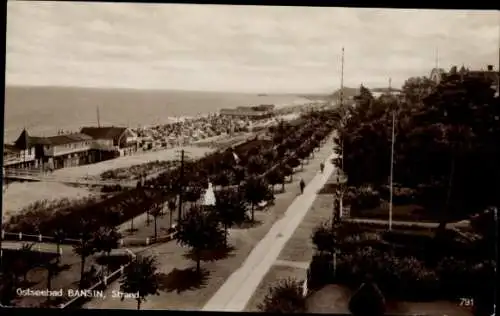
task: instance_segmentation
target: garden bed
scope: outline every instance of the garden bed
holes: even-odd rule
[[[493,291],[495,276],[495,263],[491,261],[489,253],[476,244],[478,239],[467,240],[450,230],[435,237],[425,232],[399,230],[388,232],[375,229],[367,231],[366,227],[349,224],[340,226],[338,233],[336,265],[331,254],[316,254],[311,262],[310,287],[320,288],[330,283],[337,283],[355,289],[370,276],[389,300],[422,301],[448,300],[459,302],[460,298],[468,297],[480,300],[482,305],[489,302],[488,291]]]

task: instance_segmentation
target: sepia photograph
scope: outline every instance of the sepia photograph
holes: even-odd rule
[[[403,315],[450,316],[490,316],[496,313],[497,213],[500,201],[500,15],[498,11],[191,4],[48,1],[8,1],[7,15],[0,253],[0,308],[102,309],[331,314],[361,316]]]

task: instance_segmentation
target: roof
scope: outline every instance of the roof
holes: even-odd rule
[[[13,150],[13,148],[22,149],[26,149],[33,146],[38,145],[61,145],[91,140],[93,139],[88,135],[80,133],[75,133],[62,135],[58,135],[49,137],[42,137],[30,136],[28,132],[24,129],[21,134],[15,142],[14,145],[5,145],[12,147],[9,149]]]
[[[21,150],[18,148],[14,145],[14,144],[4,144],[4,154],[17,153]]]
[[[26,129],[23,129],[23,130],[18,138],[14,143],[17,148],[22,149],[26,149],[32,146],[33,144],[30,142],[31,138]]]
[[[47,137],[42,138],[38,137],[35,139],[40,143],[38,144],[51,145],[60,145],[91,140],[93,139],[89,136],[85,134],[79,133],[75,133],[73,134],[59,135],[55,136]]]
[[[81,129],[81,133],[88,135],[92,138],[95,139],[111,139],[116,140],[128,129],[125,127],[115,127],[111,126],[113,127],[84,127]]]

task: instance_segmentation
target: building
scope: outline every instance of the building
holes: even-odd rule
[[[488,65],[486,70],[471,70],[463,66],[459,69],[455,66],[451,67],[450,71],[446,72],[441,68],[435,68],[431,70],[430,77],[431,80],[438,84],[445,78],[450,75],[469,76],[478,78],[482,77],[486,79],[491,81],[492,85],[492,89],[496,90],[499,94],[500,86],[500,71],[495,71],[493,65]]]
[[[37,168],[48,170],[77,166],[112,159],[118,156],[129,155],[136,151],[138,147],[137,139],[137,135],[127,128],[117,127],[85,127],[78,133],[64,134],[48,137],[37,137],[29,135],[25,129],[13,144],[4,144],[4,167],[11,168],[20,168],[24,169]]]
[[[80,133],[90,136],[94,142],[94,145],[92,149],[99,151],[114,151],[118,152],[119,156],[131,155],[138,150],[138,137],[130,128],[110,126],[112,127],[83,127]]]
[[[48,137],[32,137],[31,142],[35,145],[36,151],[35,155],[39,166],[42,165],[44,169],[50,169],[50,170],[77,166],[90,163],[92,162],[89,155],[89,151],[92,145],[92,138],[87,135],[79,133],[74,133],[70,134],[60,135]]]
[[[260,119],[269,118],[274,116],[274,105],[258,105],[260,106],[246,107],[238,107],[234,109],[221,109],[219,113],[224,116],[251,119]]]
[[[32,146],[24,146],[19,148],[14,144],[4,144],[4,152],[3,156],[4,156],[3,166],[6,167],[17,166],[15,167],[28,168],[35,167],[37,166],[37,162],[35,158],[35,148]]]
[[[32,136],[24,129],[14,144],[4,144],[4,166],[8,168],[19,168],[28,169],[32,168],[55,169],[74,166],[89,163],[88,152],[92,144],[92,138],[87,135],[78,133],[45,137],[36,137]]]
[[[437,84],[439,84],[445,77],[446,73],[444,69],[442,68],[433,68],[431,71],[429,78]]]

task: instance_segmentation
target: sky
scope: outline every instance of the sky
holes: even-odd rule
[[[69,86],[85,87],[252,92],[315,93],[332,92],[340,86],[341,70],[341,49],[345,49],[344,86],[357,87],[361,84],[370,87],[386,87],[391,77],[393,86],[400,86],[408,77],[429,75],[436,62],[437,54],[439,66],[448,69],[453,65],[481,69],[492,63],[498,70],[500,37],[500,16],[498,11],[412,10],[343,8],[281,7],[180,4],[45,2],[9,1],[7,6],[6,85]]]

